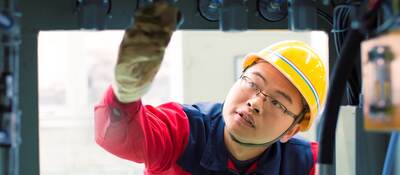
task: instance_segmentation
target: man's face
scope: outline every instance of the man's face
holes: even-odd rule
[[[300,94],[294,86],[280,72],[267,62],[259,62],[246,70],[243,74],[242,78],[235,83],[229,92],[224,103],[223,116],[226,126],[225,130],[231,134],[241,142],[259,144],[271,141],[279,136],[288,129],[294,120],[294,118],[284,112],[285,107],[289,111],[297,115],[302,111],[303,107]],[[260,89],[263,94],[257,92],[253,89]]]

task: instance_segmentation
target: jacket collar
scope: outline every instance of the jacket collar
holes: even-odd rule
[[[227,170],[228,160],[229,156],[228,155],[228,151],[225,145],[224,140],[224,130],[225,124],[222,116],[218,116],[213,119],[211,123],[211,128],[210,132],[208,136],[209,138],[206,144],[200,163],[204,168],[209,170],[216,171],[223,171]],[[266,170],[268,170],[269,174],[279,174],[279,168],[281,160],[280,154],[281,150],[279,144],[282,144],[278,141],[270,146],[261,156],[259,160],[256,162],[257,164],[255,171],[258,174],[265,174]]]

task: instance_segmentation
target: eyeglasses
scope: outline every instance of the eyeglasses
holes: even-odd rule
[[[291,117],[295,119],[299,116],[290,111],[279,101],[270,95],[262,92],[262,91],[256,83],[250,78],[244,75],[241,75],[240,80],[241,80],[240,84],[242,88],[248,92],[251,92],[252,95],[257,95],[261,94],[266,98],[262,98],[264,102],[268,100],[272,105],[273,109]]]

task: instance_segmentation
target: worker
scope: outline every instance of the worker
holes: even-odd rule
[[[320,57],[306,43],[299,41],[284,41],[276,43],[257,53],[250,54],[244,58],[242,74],[232,87],[223,103],[201,103],[189,105],[170,102],[159,106],[143,105],[141,98],[148,90],[154,77],[158,70],[166,47],[176,26],[179,12],[174,6],[162,1],[157,1],[150,5],[137,11],[134,16],[135,21],[126,31],[120,46],[115,71],[115,80],[106,91],[103,99],[95,108],[95,138],[97,143],[106,150],[123,159],[145,164],[144,174],[181,175],[234,174],[299,175],[314,174],[318,144],[293,136],[300,131],[307,131],[323,106],[327,88],[327,73]],[[213,86],[211,83],[204,86]]]

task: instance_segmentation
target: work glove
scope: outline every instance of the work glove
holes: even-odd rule
[[[150,87],[151,83],[159,69],[166,48],[169,42],[173,32],[176,28],[178,16],[178,12],[177,8],[168,3],[164,0],[158,0],[150,5],[136,11],[134,15],[134,20],[133,25],[126,29],[123,39],[120,45],[117,63],[115,69],[115,80],[113,84],[113,89],[116,96],[120,102],[127,103],[135,101],[139,99],[147,92]]]

